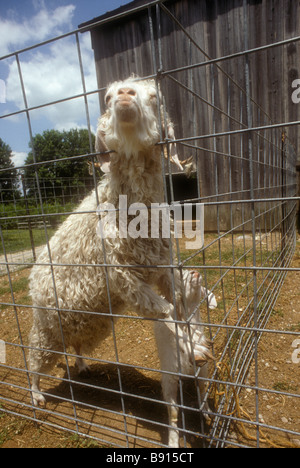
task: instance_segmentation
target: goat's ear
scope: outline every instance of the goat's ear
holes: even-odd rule
[[[182,171],[184,170],[181,164],[178,156],[177,147],[176,143],[171,143],[170,146],[170,157],[172,162]],[[169,122],[167,126],[167,128],[166,137],[171,140],[176,140],[173,123]]]
[[[105,138],[105,132],[101,129],[100,124],[97,131],[95,147],[97,153],[103,153],[109,151],[107,145],[106,147]],[[99,154],[97,157],[102,172],[106,173],[110,172],[110,154]]]

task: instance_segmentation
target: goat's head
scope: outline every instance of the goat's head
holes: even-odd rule
[[[141,130],[150,134],[153,132],[153,138],[158,140],[159,136],[158,128],[156,127],[157,111],[157,93],[154,81],[137,82],[130,80],[122,82],[115,82],[109,87],[105,97],[105,102],[111,115],[112,123],[122,132],[126,132],[128,127],[132,128],[136,131]]]
[[[133,155],[138,153],[143,150],[153,147],[160,140],[159,117],[159,101],[157,89],[154,80],[138,81],[131,78],[127,80],[116,82],[110,85],[105,96],[105,101],[107,109],[104,115],[100,118],[97,131],[96,146],[96,151],[100,153],[109,151],[113,151],[128,158]],[[99,161],[103,172],[109,172],[110,168],[110,157],[107,153],[99,156]],[[165,132],[163,124],[163,131],[168,138],[175,139],[173,127],[172,123],[168,120]],[[177,155],[175,155],[175,163],[180,165]]]

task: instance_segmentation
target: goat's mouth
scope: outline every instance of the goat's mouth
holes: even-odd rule
[[[136,108],[136,105],[134,101],[126,99],[120,99],[116,101],[116,109],[121,109]]]
[[[136,106],[136,104],[131,100],[119,100],[116,102],[116,106],[115,108],[119,121],[130,124],[135,124],[137,120],[138,116],[138,112]]]
[[[134,104],[134,102],[130,99],[131,100],[124,98],[122,99],[117,100],[117,105],[123,106],[127,107],[125,106],[130,106]]]

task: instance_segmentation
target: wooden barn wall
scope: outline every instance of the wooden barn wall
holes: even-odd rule
[[[240,129],[240,122],[247,126],[246,98],[241,89],[245,89],[245,56],[238,58],[213,65],[172,73],[172,77],[198,95],[200,100],[167,76],[160,80],[168,111],[175,124],[176,138],[182,138]],[[161,40],[161,63],[163,71],[175,69],[212,58],[225,56],[245,49],[243,4],[242,0],[175,0],[164,3],[207,56],[202,53],[166,13],[160,8]],[[155,60],[152,53],[148,11],[144,11],[117,22],[112,22],[91,31],[95,57],[99,88],[105,87],[113,81],[126,78],[130,75],[149,76],[156,72],[160,62],[156,10],[153,6],[151,13],[155,43]],[[249,55],[251,93],[252,101],[253,126],[299,120],[299,107],[291,102],[292,81],[299,76],[299,42]],[[191,142],[206,149],[201,151],[179,145],[181,159],[193,155],[197,163],[201,197],[213,197],[209,200],[221,200],[249,199],[250,191],[247,137],[227,137],[220,138],[207,138]],[[247,0],[249,40],[248,48],[252,48],[300,35],[300,2],[293,0]],[[267,191],[260,190],[266,177],[260,158],[267,153],[269,166],[280,163],[281,154],[271,145],[253,137],[254,167],[254,178],[257,182],[256,197],[280,195],[271,190]],[[213,207],[206,211],[205,222],[207,230],[216,230],[218,222],[220,230],[230,229],[230,217],[235,216],[235,226],[239,220],[250,218],[250,210],[239,205],[230,209],[227,204],[219,210],[217,223],[217,208]],[[289,129],[289,137],[297,148],[299,136],[296,129]],[[268,139],[280,146],[280,133],[268,132]],[[190,184],[189,196],[193,187],[197,197],[197,184],[179,178],[177,184]],[[243,192],[218,198],[213,196],[232,192]],[[213,102],[223,113],[213,109],[207,102]],[[223,156],[218,153],[237,155],[236,159]],[[236,120],[229,120],[224,113],[230,114]],[[103,106],[103,95],[99,99]],[[277,178],[276,186],[282,182]],[[228,74],[235,82],[229,81]]]

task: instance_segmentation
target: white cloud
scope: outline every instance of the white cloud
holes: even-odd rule
[[[45,0],[32,0],[32,3],[35,10],[46,9]]]
[[[83,93],[76,42],[75,37],[71,36],[33,50],[28,53],[20,55],[21,68],[29,107],[34,107]],[[48,127],[60,130],[65,129],[86,127],[84,102],[83,98],[49,106],[31,113],[32,119],[45,119],[49,121]],[[30,22],[32,28],[35,23],[37,28],[45,24],[49,30],[55,30],[60,20],[61,22],[70,20],[74,7],[70,5],[66,7],[61,7],[49,13],[44,7]],[[89,34],[80,35],[81,50],[83,58],[86,86],[89,91],[97,89],[97,85],[94,60]],[[20,109],[24,108],[23,96],[22,96],[16,61],[11,59],[8,65],[8,76],[6,82],[7,102],[15,105]],[[92,124],[96,121],[99,112],[98,95],[94,95],[89,101]],[[18,34],[22,33],[22,24],[15,27]],[[46,33],[43,29],[38,38],[39,42],[42,38],[42,33],[45,37]],[[40,4],[42,0],[37,0],[36,7]],[[30,36],[38,35],[37,31]]]
[[[21,59],[21,68],[29,107],[33,107],[70,96],[82,92],[81,82],[78,63],[78,58],[76,64],[76,50],[75,46],[70,39],[64,39],[54,43],[45,49],[37,49],[32,53],[30,58],[26,60]],[[17,72],[17,66],[15,61],[9,66],[9,75],[7,79],[7,101],[14,100],[18,107],[23,107],[23,99],[20,93],[20,85],[19,81],[15,79]]]
[[[25,161],[27,158],[28,154],[24,152],[13,152],[12,155],[11,159],[14,164],[15,167],[19,167],[24,165]]]
[[[0,18],[0,57],[8,54],[17,49],[23,48],[30,44],[37,43],[56,35],[62,34],[66,27],[72,28],[72,19],[74,11],[76,7],[74,5],[70,5],[59,7],[52,11],[47,10],[43,1],[41,4],[42,9],[32,17],[21,22],[18,22],[12,19],[6,19]],[[39,6],[37,2],[35,6]]]

